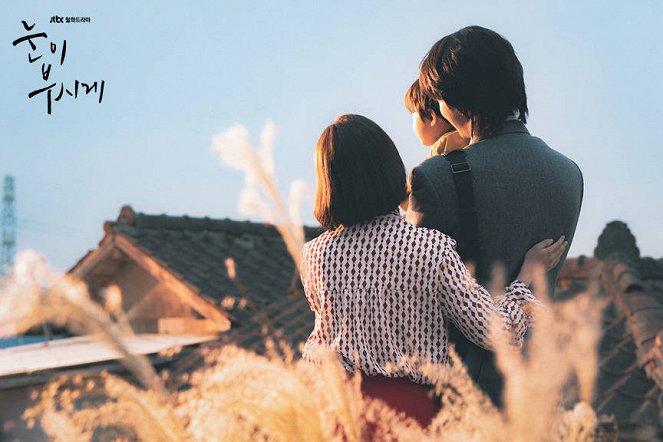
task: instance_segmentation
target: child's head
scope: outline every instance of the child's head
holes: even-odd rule
[[[413,123],[413,129],[424,146],[432,146],[442,135],[455,129],[442,115],[437,101],[425,95],[422,90],[419,84],[419,80],[416,80],[407,91],[404,98],[406,108],[412,113]]]

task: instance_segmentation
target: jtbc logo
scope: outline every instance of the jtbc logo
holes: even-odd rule
[[[50,23],[63,23],[63,21],[64,17],[61,17],[56,15],[51,17]]]

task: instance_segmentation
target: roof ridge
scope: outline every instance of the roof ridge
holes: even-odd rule
[[[228,218],[192,217],[187,215],[175,216],[163,214],[156,215],[133,211],[130,206],[123,206],[117,221],[108,221],[108,227],[123,230],[128,227],[138,230],[178,230],[201,231],[221,231],[236,234],[249,234],[265,236],[278,236],[279,234],[274,224],[244,220],[235,220]],[[323,227],[303,226],[306,237],[316,236],[321,233]]]
[[[604,260],[601,277],[604,288],[613,299],[619,310],[626,315],[627,324],[633,335],[636,351],[638,364],[643,368],[648,377],[655,382],[659,389],[663,390],[663,306],[658,300],[656,296],[651,293],[643,282],[641,275],[633,261],[624,255],[613,254]]]

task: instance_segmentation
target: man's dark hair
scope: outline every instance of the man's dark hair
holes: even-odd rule
[[[523,74],[523,69],[511,44],[497,32],[478,26],[469,26],[443,38],[434,44],[421,63],[419,80],[424,93],[437,100],[443,100],[451,107],[455,108],[472,121],[473,133],[483,139],[501,133],[505,120],[516,109],[519,113],[518,118],[525,124],[528,113],[527,102]]]
[[[408,111],[412,113],[417,112],[422,119],[432,120],[433,113],[434,114],[444,119],[440,111],[439,105],[437,101],[431,97],[423,93],[423,92],[418,79],[413,82],[413,83],[408,89],[404,97],[404,104]]]
[[[323,131],[316,145],[316,164],[317,186],[314,211],[314,215],[323,227],[332,230],[340,226],[349,226],[395,210],[407,196],[405,167],[397,149],[392,140],[379,125],[367,118],[359,115],[342,115]]]

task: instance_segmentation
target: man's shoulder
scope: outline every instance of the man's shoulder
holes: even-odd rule
[[[508,182],[512,182],[513,174],[522,174],[522,179],[542,180],[556,182],[561,180],[568,181],[569,186],[582,182],[582,174],[578,165],[571,159],[551,147],[544,140],[525,132],[502,135],[477,142],[467,147],[464,151],[471,168],[474,183],[488,182],[492,185],[497,181],[502,182],[509,177]],[[429,186],[437,189],[446,188],[454,183],[453,175],[450,163],[445,156],[439,155],[427,159],[414,168],[412,172],[412,184],[420,186]]]
[[[413,169],[413,174],[417,174],[424,175],[428,177],[435,175],[448,175],[451,171],[451,167],[444,155],[435,155],[425,160]]]
[[[493,168],[497,165],[514,162],[521,164],[529,162],[535,164],[545,164],[549,167],[556,168],[563,168],[575,172],[579,172],[579,167],[573,160],[549,145],[542,139],[527,132],[508,134],[480,141],[466,149],[469,163],[476,162],[479,168],[483,163],[486,167]]]

